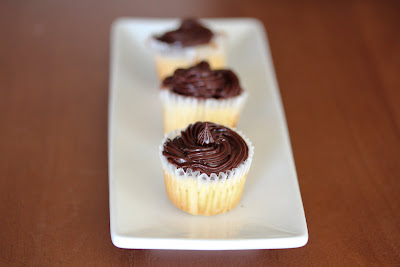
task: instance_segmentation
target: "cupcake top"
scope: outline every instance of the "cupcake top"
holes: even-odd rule
[[[248,158],[249,149],[245,141],[241,136],[234,131],[226,127],[216,124],[208,122],[197,122],[194,124],[190,124],[181,134],[173,139],[169,139],[164,143],[162,153],[170,163],[185,170],[189,168],[194,171],[199,171],[208,175],[212,173],[218,173],[227,171],[237,167]]]
[[[209,98],[222,99],[229,98],[240,95],[243,91],[240,86],[238,77],[230,70],[225,69],[221,70],[211,70],[208,62],[202,61],[196,65],[187,69],[177,69],[172,76],[165,78],[162,84],[162,89],[168,89],[171,91],[180,95],[201,98]]]
[[[187,47],[200,45],[209,43],[214,35],[212,31],[202,25],[198,20],[194,19],[184,19],[181,23],[180,27],[175,30],[166,32],[160,36],[155,36],[156,39],[162,42],[172,45],[182,47]]]

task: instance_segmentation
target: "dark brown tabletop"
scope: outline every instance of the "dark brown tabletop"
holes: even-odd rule
[[[300,265],[309,266],[400,265],[400,15],[400,1],[176,1],[165,2],[147,1],[26,1],[2,0],[0,7],[0,266],[176,266],[283,266]],[[107,136],[110,24],[120,16],[165,17],[253,17],[262,21],[267,30],[287,120],[309,232],[309,243],[303,248],[280,250],[212,251],[124,250],[112,246],[109,228]]]

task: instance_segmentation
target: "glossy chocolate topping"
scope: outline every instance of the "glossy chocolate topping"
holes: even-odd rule
[[[184,19],[181,23],[180,27],[178,29],[164,33],[163,35],[154,37],[159,41],[178,46],[185,47],[200,45],[209,43],[213,35],[212,31],[206,28],[195,19]]]
[[[245,141],[235,132],[223,126],[208,122],[196,122],[195,124],[191,124],[183,131],[181,131],[181,136],[178,136],[173,139],[168,139],[164,145],[164,149],[162,153],[170,163],[185,170],[189,168],[193,170],[208,174],[214,173],[218,174],[237,167],[248,158],[248,147]]]
[[[237,76],[230,70],[211,70],[209,64],[203,61],[198,64],[187,69],[177,69],[172,76],[166,78],[163,82],[163,87],[168,89],[178,94],[186,96],[202,98],[211,98],[220,99],[233,97],[239,95],[242,91]]]

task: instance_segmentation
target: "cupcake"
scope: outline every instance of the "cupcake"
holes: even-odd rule
[[[169,199],[177,208],[194,215],[212,215],[226,212],[234,208],[240,201],[246,179],[252,160],[254,149],[250,141],[241,134],[227,127],[209,122],[195,122],[182,131],[176,130],[169,133],[164,138],[160,147],[160,157],[164,173],[166,191]]]
[[[203,61],[196,65],[187,69],[177,69],[172,76],[165,78],[162,83],[160,93],[160,97],[163,107],[164,132],[166,133],[176,129],[181,129],[192,123],[199,121],[210,121],[231,127],[235,127],[240,113],[247,97],[247,93],[241,88],[238,77],[230,70],[223,69],[217,70],[211,70],[210,66],[207,62]]]
[[[221,34],[214,33],[209,29],[207,28],[197,20],[193,19],[184,19],[178,29],[166,32],[164,34],[153,36],[150,41],[152,49],[154,52],[156,65],[158,74],[161,80],[166,77],[171,75],[177,68],[185,68],[195,64],[203,60],[209,61],[213,68],[221,68],[225,66],[225,37]]]

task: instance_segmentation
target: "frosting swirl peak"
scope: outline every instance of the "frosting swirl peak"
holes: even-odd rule
[[[208,122],[196,122],[195,124],[191,124],[178,136],[173,139],[167,139],[163,146],[163,154],[170,163],[185,170],[189,168],[195,171],[199,171],[207,174],[223,172],[230,170],[237,167],[248,158],[249,149],[242,137],[234,131],[226,127],[216,124]],[[202,142],[207,138],[204,136],[208,136],[209,143]]]
[[[208,123],[205,123],[205,125],[202,131],[198,134],[197,139],[197,143],[201,145],[203,145],[214,144],[215,142],[210,131],[208,127]]]
[[[165,78],[163,82],[163,87],[168,89],[175,93],[186,96],[201,98],[211,98],[220,99],[233,97],[238,95],[242,92],[242,88],[240,86],[238,77],[230,70],[211,70],[210,66],[208,62],[202,61],[196,65],[187,69],[177,69],[172,76]]]
[[[183,19],[180,26],[177,30],[169,31],[160,36],[154,37],[159,41],[178,46],[185,47],[200,45],[209,43],[213,36],[212,31],[203,26],[200,22],[195,19]]]

